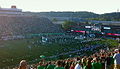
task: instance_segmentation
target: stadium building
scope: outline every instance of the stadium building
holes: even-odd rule
[[[10,7],[12,8],[0,8],[0,15],[5,15],[6,14],[10,15],[15,14],[22,14],[22,9],[18,9],[14,4],[13,6]]]
[[[106,35],[107,36],[120,37],[120,26],[114,25],[102,25],[102,28],[101,29],[105,36]]]

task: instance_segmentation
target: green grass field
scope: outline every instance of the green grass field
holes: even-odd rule
[[[25,59],[29,61],[41,58],[38,56],[43,55],[47,56],[45,57],[49,56],[52,56],[60,53],[67,52],[67,51],[68,50],[64,51],[65,48],[69,50],[71,50],[69,49],[75,46],[73,45],[69,45],[65,44],[67,45],[57,44],[44,44],[46,45],[40,44],[33,44],[31,43],[37,40],[40,40],[38,39],[24,39],[20,40],[12,40],[4,41],[0,41],[0,62],[1,60],[0,64],[0,68],[1,66],[5,67],[3,66],[9,66],[19,64],[19,62],[23,59]],[[27,47],[30,46],[31,46],[31,49]],[[76,48],[78,47],[77,45]]]

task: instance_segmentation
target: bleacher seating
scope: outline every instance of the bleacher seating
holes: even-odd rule
[[[62,29],[60,29],[60,26],[56,25],[53,24],[49,19],[41,17],[29,16],[11,16],[7,15],[9,16],[0,16],[0,33],[1,37],[3,35],[18,35],[31,34],[44,33],[48,32],[46,33],[55,33],[62,32]]]

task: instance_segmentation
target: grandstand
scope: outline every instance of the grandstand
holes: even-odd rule
[[[17,35],[21,35],[32,34],[47,33],[57,33],[62,32],[62,30],[59,25],[56,25],[52,23],[49,19],[41,17],[27,16],[21,16],[23,15],[19,16],[15,15],[17,16],[0,16],[0,36],[4,36]]]

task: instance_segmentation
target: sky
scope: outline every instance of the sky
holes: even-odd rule
[[[13,5],[14,5],[18,6],[16,7],[23,10],[24,11],[38,12],[53,11],[87,11],[96,13],[100,14],[113,12],[117,12],[118,8],[120,11],[120,0],[0,0],[0,7],[3,8],[10,8],[12,4]]]

